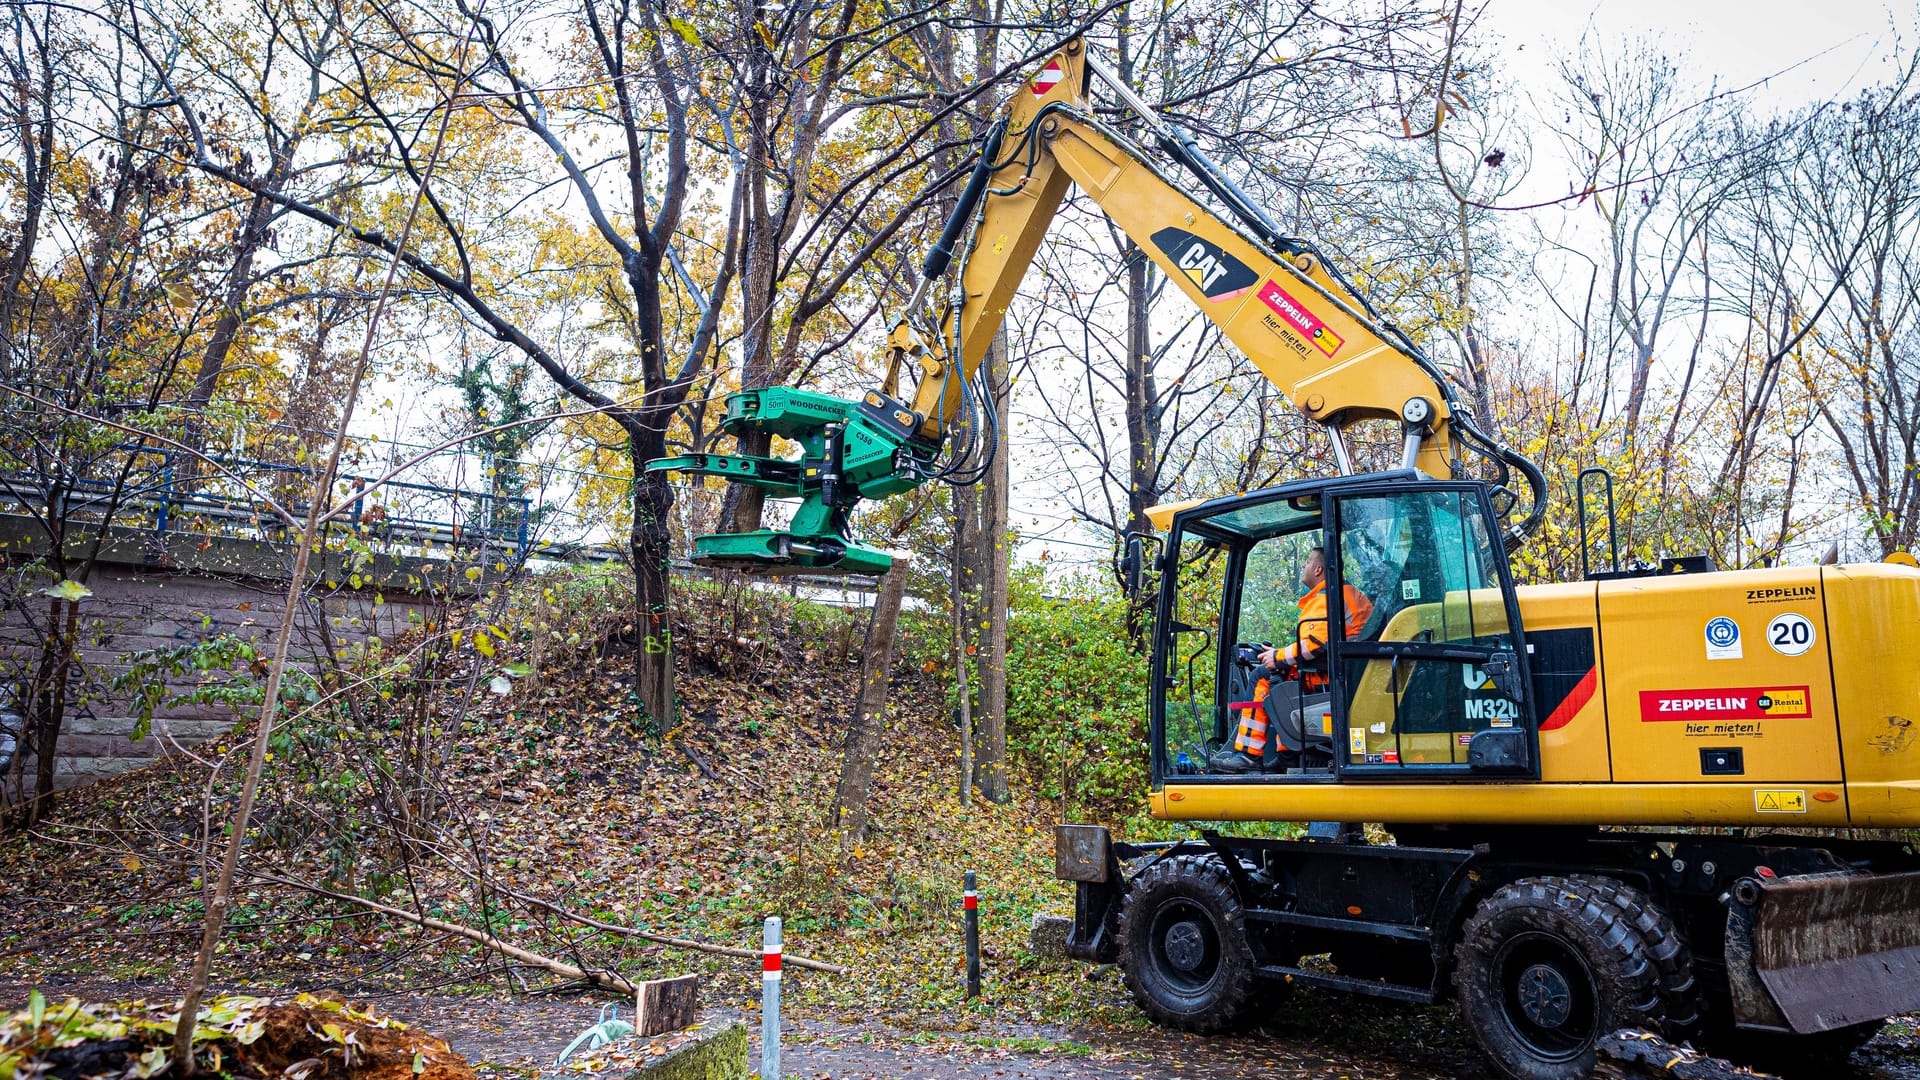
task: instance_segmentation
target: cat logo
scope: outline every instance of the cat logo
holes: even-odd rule
[[[1218,302],[1242,296],[1257,283],[1259,276],[1250,268],[1215,244],[1180,228],[1168,227],[1153,233],[1151,240],[1201,292],[1208,301]]]

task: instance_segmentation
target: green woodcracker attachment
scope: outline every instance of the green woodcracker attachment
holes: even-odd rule
[[[923,418],[896,399],[873,390],[857,401],[790,388],[770,388],[729,394],[721,431],[736,436],[755,429],[797,442],[803,450],[798,459],[700,453],[678,455],[647,462],[647,472],[672,471],[714,476],[762,488],[769,497],[801,500],[786,529],[699,536],[694,543],[694,563],[766,574],[797,573],[883,574],[892,564],[886,553],[853,542],[848,536],[851,512],[862,499],[878,499],[909,490],[921,482],[940,447],[917,436]]]

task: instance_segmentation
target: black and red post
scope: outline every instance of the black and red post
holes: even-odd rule
[[[967,870],[964,874],[964,889],[963,904],[965,919],[965,944],[967,969],[966,984],[966,997],[972,998],[980,995],[980,953],[978,900],[975,871]]]

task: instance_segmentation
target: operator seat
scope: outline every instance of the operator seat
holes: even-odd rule
[[[1323,718],[1330,714],[1331,691],[1303,693],[1300,682],[1292,680],[1276,680],[1265,702],[1270,733],[1287,750],[1303,760],[1307,753],[1325,754],[1330,762],[1333,751],[1333,736]],[[1378,641],[1393,617],[1402,609],[1385,599],[1375,599],[1372,613],[1367,622],[1351,640],[1361,642]],[[1377,571],[1360,590],[1370,598],[1392,596],[1386,582],[1398,579],[1398,567],[1388,567],[1385,572]],[[1324,651],[1318,660],[1309,659],[1302,670],[1316,671],[1323,676],[1328,674],[1328,664]]]
[[[1263,703],[1272,736],[1284,750],[1298,756],[1310,752],[1331,753],[1332,735],[1324,729],[1321,718],[1327,711],[1331,701],[1331,694],[1326,692],[1303,693],[1301,684],[1294,680],[1276,680]]]

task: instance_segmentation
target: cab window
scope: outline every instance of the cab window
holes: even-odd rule
[[[1372,646],[1345,650],[1341,660],[1346,732],[1345,760],[1348,765],[1464,765],[1474,733],[1493,727],[1512,727],[1521,718],[1517,703],[1499,692],[1477,662],[1456,655],[1462,646],[1488,655],[1512,649],[1506,603],[1498,571],[1498,553],[1474,492],[1450,489],[1342,498],[1339,537],[1345,565],[1359,564],[1354,574],[1374,599]],[[1436,655],[1442,646],[1452,648],[1455,655]]]

